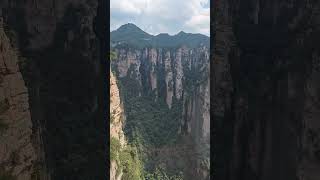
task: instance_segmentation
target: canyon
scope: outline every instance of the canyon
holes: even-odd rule
[[[141,179],[145,177],[168,176],[178,179],[265,180],[319,180],[320,165],[319,80],[320,4],[314,0],[247,0],[221,0],[213,2],[212,33],[213,42],[211,60],[209,54],[209,37],[182,32],[172,36],[164,33],[154,36],[144,32],[133,24],[128,24],[110,34],[110,45],[116,56],[110,63],[111,69],[102,65],[107,63],[105,37],[110,28],[101,14],[107,3],[101,0],[43,0],[2,0],[0,4],[0,178],[23,180],[74,180],[105,179],[110,174],[112,179]],[[108,134],[110,134],[110,167],[108,153]],[[110,111],[110,125],[105,116],[105,111]],[[209,166],[210,150],[214,166]],[[215,145],[210,148],[210,140]],[[110,94],[110,106],[107,98]],[[213,175],[208,174],[211,168]]]
[[[153,36],[147,34],[133,24],[128,23],[122,26],[115,31],[111,32],[111,40],[116,57],[111,62],[111,87],[112,93],[119,94],[111,101],[110,114],[114,113],[113,122],[110,131],[112,132],[122,128],[128,144],[137,146],[139,156],[144,166],[143,170],[150,172],[156,171],[160,163],[167,174],[172,176],[182,172],[183,179],[210,179],[210,112],[210,82],[209,74],[210,70],[208,38],[197,34],[190,34],[182,32],[174,36],[167,36],[160,40],[163,35]],[[141,38],[146,39],[153,39],[151,44],[147,44],[143,47],[139,46]],[[115,109],[121,103],[122,123],[117,125],[120,116]],[[195,39],[192,44],[185,43],[188,39]],[[180,43],[171,43],[174,39]],[[114,171],[115,165],[110,170]],[[168,42],[163,44],[157,42]],[[200,40],[196,38],[200,36]]]

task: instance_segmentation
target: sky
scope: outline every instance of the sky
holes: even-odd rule
[[[110,31],[115,30],[124,24],[133,23],[149,34],[156,35],[160,33],[166,33],[173,35],[183,31],[187,33],[200,33],[209,36],[210,34],[210,0],[110,0],[110,7],[111,13],[110,18]]]

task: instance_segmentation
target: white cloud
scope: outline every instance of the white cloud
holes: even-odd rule
[[[205,10],[207,11],[200,12],[194,15],[187,21],[186,21],[185,25],[188,27],[189,27],[195,31],[199,31],[199,33],[203,33],[208,34],[210,30],[210,25],[209,27],[210,21],[210,14],[209,10]]]
[[[111,13],[113,11],[117,11],[121,12],[125,14],[132,14],[130,15],[140,14],[142,12],[143,6],[142,1],[138,0],[111,0],[110,5],[111,9]]]
[[[111,25],[110,30],[114,30],[122,25],[130,22],[135,24],[147,32],[152,34],[167,33],[171,34],[175,34],[182,30],[186,32],[195,33],[201,33],[209,35],[210,27],[209,23],[210,23],[208,0],[110,0],[111,14]]]

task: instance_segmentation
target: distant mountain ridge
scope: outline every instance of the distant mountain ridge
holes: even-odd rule
[[[121,45],[129,45],[134,46],[139,48],[150,47],[158,47],[167,48],[178,47],[184,45],[193,48],[202,45],[209,47],[210,43],[210,39],[208,36],[201,34],[186,33],[182,31],[177,34],[172,36],[167,33],[161,33],[155,36],[147,33],[132,23],[128,23],[123,25],[116,30],[112,31],[110,34],[111,46],[113,47]]]

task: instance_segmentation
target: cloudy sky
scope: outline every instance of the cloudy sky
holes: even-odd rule
[[[110,31],[114,30],[118,28],[122,25],[128,23],[134,23],[143,30],[151,34],[156,35],[160,33],[168,33],[171,35],[177,34],[178,32],[183,31],[189,33],[199,33],[204,34],[209,36],[210,32],[210,0],[110,0],[111,15],[110,26]]]

